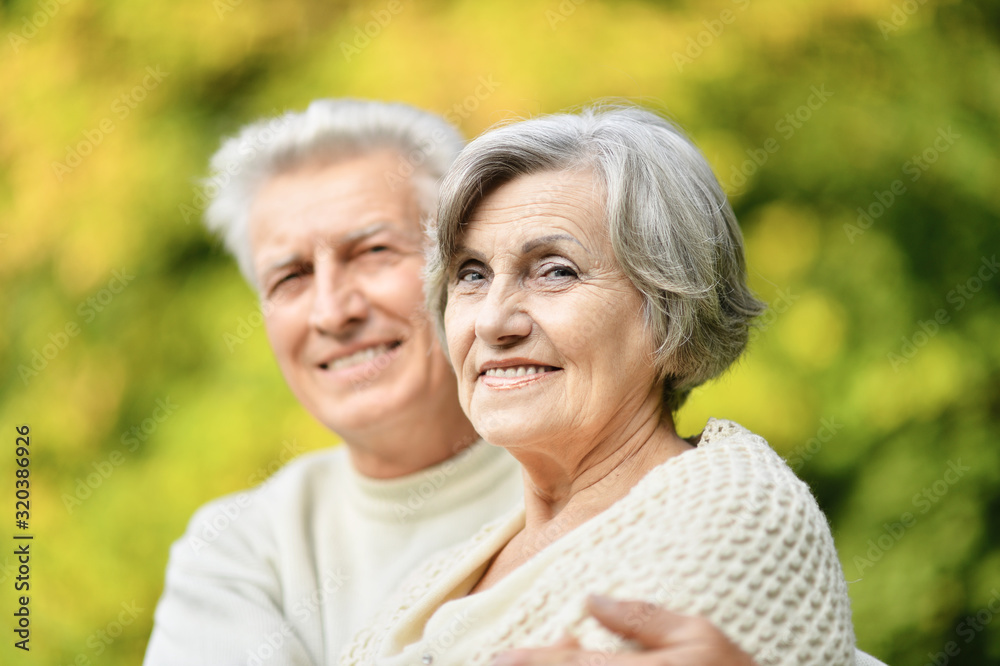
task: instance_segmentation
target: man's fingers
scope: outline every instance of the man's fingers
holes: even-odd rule
[[[684,661],[676,661],[669,655],[659,653],[655,654],[634,654],[624,653],[616,654],[555,648],[539,648],[537,649],[521,649],[502,653],[492,662],[492,666],[593,666],[597,664],[604,666],[675,666],[680,666]]]
[[[616,601],[605,596],[593,595],[587,599],[587,610],[603,625],[614,633],[635,641],[646,648],[662,648],[669,646],[671,633],[690,618],[653,604],[635,601]]]
[[[574,666],[586,663],[580,659],[586,654],[574,649],[570,649],[559,647],[551,647],[549,648],[527,649],[512,650],[501,654],[492,661],[492,666]]]
[[[659,666],[674,664],[689,666],[755,666],[753,659],[708,620],[702,617],[683,615],[649,603],[630,601],[616,601],[606,597],[592,596],[587,601],[588,610],[606,628],[639,644],[645,650],[628,656],[621,664],[655,664]]]
[[[572,634],[567,632],[556,642],[550,647],[554,648],[571,649],[579,650],[581,646],[577,639]]]

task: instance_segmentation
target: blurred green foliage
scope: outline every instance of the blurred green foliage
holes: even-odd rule
[[[1000,595],[1000,350],[997,257],[1000,247],[1000,6],[992,2],[920,0],[708,0],[696,3],[619,0],[324,2],[317,0],[177,0],[169,2],[26,0],[0,4],[0,304],[5,322],[0,332],[0,416],[9,446],[0,458],[0,494],[13,505],[13,426],[28,422],[32,429],[32,651],[26,656],[4,640],[3,663],[135,664],[143,654],[169,548],[195,508],[212,497],[252,485],[293,453],[337,444],[289,395],[271,357],[252,293],[197,219],[204,201],[196,182],[221,138],[251,120],[331,95],[395,99],[446,114],[471,137],[499,120],[559,110],[608,95],[630,98],[662,109],[687,129],[711,160],[745,227],[753,286],[771,303],[745,361],[723,379],[696,392],[679,417],[683,433],[698,431],[708,416],[732,418],[763,434],[814,488],[831,521],[853,598],[859,646],[894,664],[923,664],[955,642],[946,664],[1000,663],[1000,633],[987,606]],[[14,556],[8,545],[0,553],[0,606],[12,627]]]

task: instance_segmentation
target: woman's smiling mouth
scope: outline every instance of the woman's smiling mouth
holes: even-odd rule
[[[505,362],[501,364],[491,363],[485,364],[486,368],[480,371],[479,378],[485,386],[493,388],[517,388],[545,378],[562,369],[554,366],[523,361],[518,360]]]

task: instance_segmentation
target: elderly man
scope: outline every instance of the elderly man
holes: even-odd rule
[[[221,236],[249,283],[259,294],[270,342],[288,386],[313,416],[344,439],[345,446],[301,456],[256,489],[214,501],[195,514],[184,537],[174,545],[145,663],[149,666],[184,664],[330,664],[353,633],[361,629],[404,577],[430,554],[470,538],[482,525],[508,511],[521,498],[521,469],[505,451],[481,442],[459,407],[455,380],[422,307],[423,225],[436,209],[437,183],[462,147],[462,138],[442,119],[404,105],[348,100],[319,100],[305,111],[250,125],[223,146],[211,161],[217,193],[207,212],[208,227]],[[626,604],[591,609],[603,622],[653,649],[694,659],[690,664],[750,663],[708,622]],[[518,659],[572,659],[574,645],[570,641],[551,649],[520,654]]]

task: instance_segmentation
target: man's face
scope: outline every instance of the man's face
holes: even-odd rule
[[[422,270],[424,264],[418,195],[411,183],[398,181],[399,155],[386,151],[344,159],[330,165],[303,168],[271,179],[259,192],[251,208],[250,230],[253,261],[264,307],[269,338],[286,381],[300,402],[327,427],[342,434],[361,432],[399,418],[412,418],[432,401],[440,401],[442,394],[455,394],[455,380],[434,335],[433,326],[423,309]]]

